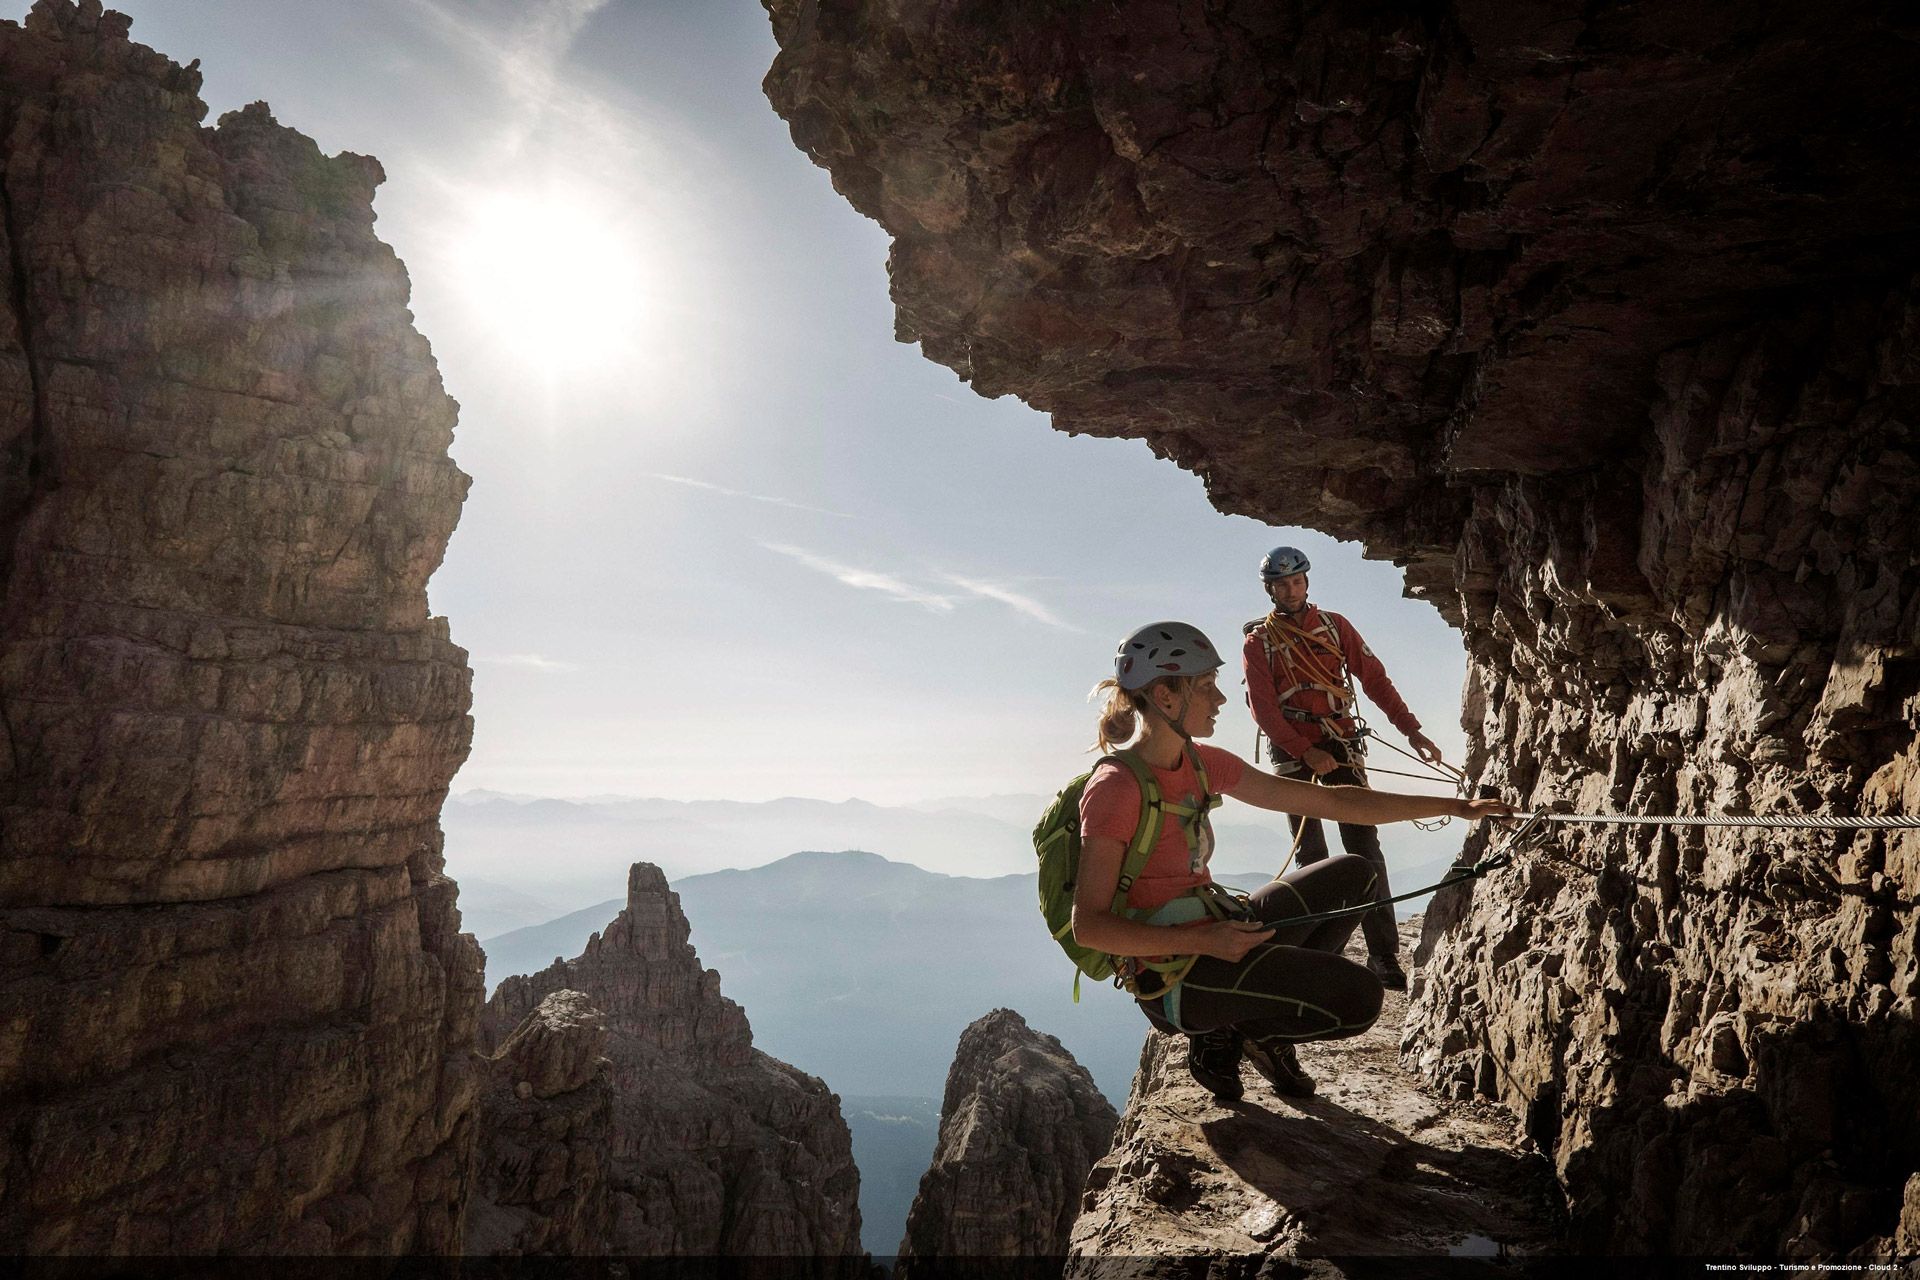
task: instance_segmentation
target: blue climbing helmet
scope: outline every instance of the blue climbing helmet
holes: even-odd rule
[[[1190,624],[1173,621],[1150,623],[1137,630],[1122,641],[1115,658],[1115,679],[1123,690],[1136,691],[1163,677],[1207,674],[1223,666],[1221,657],[1201,631]]]
[[[1310,560],[1302,550],[1289,546],[1278,546],[1268,552],[1261,563],[1260,571],[1263,581],[1272,581],[1298,573],[1310,572]]]

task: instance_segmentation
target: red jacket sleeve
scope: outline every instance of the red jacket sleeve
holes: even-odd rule
[[[1333,615],[1341,635],[1348,670],[1355,675],[1367,696],[1387,717],[1397,730],[1409,737],[1420,732],[1421,724],[1408,708],[1389,678],[1382,663],[1365,643],[1351,623],[1343,616]]]
[[[1298,760],[1313,744],[1281,715],[1271,669],[1261,636],[1257,632],[1246,636],[1243,657],[1249,707],[1256,722],[1277,751]]]

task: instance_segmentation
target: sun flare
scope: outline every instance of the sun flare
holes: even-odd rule
[[[476,200],[452,251],[457,278],[484,325],[529,362],[549,369],[575,371],[617,360],[636,349],[647,314],[645,283],[635,229],[602,212],[590,195],[549,191],[541,194],[500,194]]]

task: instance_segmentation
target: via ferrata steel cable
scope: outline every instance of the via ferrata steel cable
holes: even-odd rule
[[[1807,815],[1760,815],[1690,816],[1562,814],[1543,812],[1515,812],[1511,817],[1555,823],[1630,825],[1705,826],[1712,827],[1838,830],[1920,829],[1920,816],[1894,815],[1871,816]]]
[[[1920,816],[1898,815],[1845,816],[1835,815],[1721,816],[1560,814],[1538,811],[1509,814],[1522,823],[1499,848],[1470,866],[1456,866],[1437,884],[1366,904],[1273,922],[1274,928],[1316,923],[1363,913],[1474,879],[1510,863],[1524,845],[1545,837],[1544,823],[1571,823],[1618,825],[1675,825],[1748,828],[1832,830],[1887,830],[1920,829]]]

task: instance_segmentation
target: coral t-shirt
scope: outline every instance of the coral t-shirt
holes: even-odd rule
[[[1189,848],[1185,824],[1203,820],[1199,815],[1186,819],[1165,812],[1148,861],[1126,897],[1129,908],[1153,910],[1190,890],[1212,882],[1207,865],[1212,852],[1211,830],[1203,821],[1195,847]],[[1132,772],[1123,763],[1109,762],[1098,766],[1082,792],[1080,811],[1082,839],[1099,835],[1131,843],[1141,816],[1140,786]],[[1246,772],[1246,762],[1224,750],[1195,742],[1194,748],[1206,770],[1209,791],[1216,796],[1236,786]],[[1184,751],[1176,769],[1151,768],[1164,802],[1193,806],[1199,802],[1199,782],[1191,761]]]

